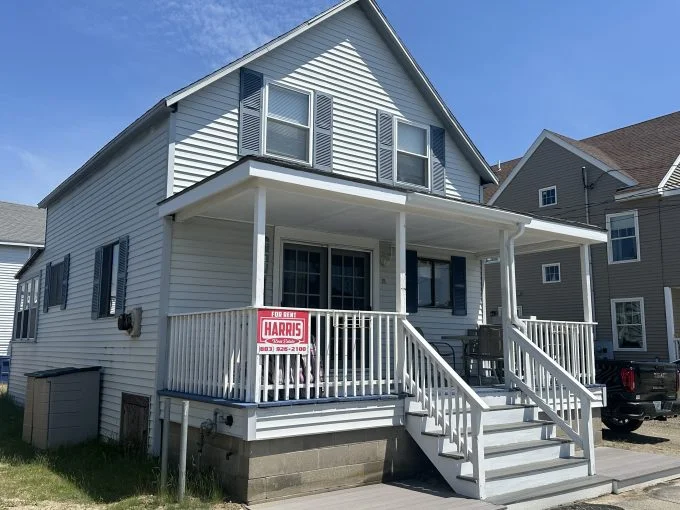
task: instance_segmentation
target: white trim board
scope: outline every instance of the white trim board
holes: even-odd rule
[[[639,183],[619,171],[611,168],[596,158],[569,143],[553,133],[547,130],[543,130],[505,180],[496,191],[488,202],[489,205],[493,205],[498,198],[521,169],[531,157],[543,141],[547,139],[555,143],[561,147],[573,153],[584,160],[622,182],[627,186],[632,186]]]

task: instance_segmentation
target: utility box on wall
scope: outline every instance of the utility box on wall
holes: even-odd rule
[[[69,367],[35,372],[26,374],[27,382],[23,429],[23,440],[40,449],[53,448],[64,445],[80,443],[98,437],[100,375],[100,367],[75,368]]]

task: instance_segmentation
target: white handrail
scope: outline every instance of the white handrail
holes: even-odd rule
[[[595,384],[595,367],[594,350],[595,322],[580,322],[525,319],[523,331],[529,339],[579,381],[585,385]]]
[[[418,401],[447,439],[467,461],[471,462],[473,467],[473,475],[476,480],[480,498],[485,498],[485,471],[484,464],[483,415],[490,408],[420,334],[406,319],[401,319],[401,325],[403,338],[401,354],[403,362],[403,373],[404,389]]]
[[[589,474],[595,474],[594,442],[592,424],[592,404],[598,399],[563,367],[536,345],[517,326],[513,326],[503,333],[508,335],[509,352],[507,353],[508,365],[506,376],[534,401],[543,412],[550,418],[572,439],[581,447],[589,463]]]

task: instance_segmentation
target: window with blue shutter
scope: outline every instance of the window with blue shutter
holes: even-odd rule
[[[239,121],[238,140],[238,151],[240,156],[251,155],[257,155],[262,153],[262,133],[263,89],[263,74],[246,68],[241,68],[240,73]]]
[[[467,296],[466,273],[466,258],[454,256],[451,259],[451,290],[452,314],[458,316],[463,316],[467,315]]]
[[[92,318],[94,319],[119,315],[124,312],[126,295],[129,242],[128,236],[123,236],[116,242],[97,248],[95,252],[95,261],[92,306]]]

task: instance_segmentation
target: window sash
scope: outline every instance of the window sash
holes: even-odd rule
[[[63,297],[62,292],[63,288],[64,266],[63,261],[58,263],[53,263],[50,268],[50,280],[48,300],[48,307],[61,305],[63,301]]]
[[[615,214],[607,215],[607,227],[609,234],[608,250],[610,263],[627,262],[631,262],[638,261],[640,257],[639,248],[639,231],[636,212],[625,212]],[[623,224],[621,228],[613,228],[617,224]],[[626,224],[630,221],[630,225]]]
[[[14,327],[13,338],[17,340],[34,340],[36,336],[40,285],[40,277],[39,275],[20,283],[17,287],[17,298],[15,314],[15,323]]]
[[[310,163],[311,155],[311,137],[312,131],[311,127],[312,123],[311,115],[311,92],[295,89],[277,84],[270,83],[267,87],[267,94],[264,133],[264,150],[266,154],[296,161],[302,161],[306,163]],[[294,119],[270,112],[270,94],[272,89],[277,89],[292,93],[306,96],[307,105],[306,120],[306,124],[301,123]],[[299,157],[299,155],[291,154],[282,150],[277,150],[270,146],[270,121],[281,126],[289,126],[297,130],[304,131],[305,137],[305,151],[304,158]]]
[[[434,308],[444,308],[449,309],[452,307],[451,296],[451,272],[450,262],[437,260],[418,258],[418,306],[425,308],[429,307]],[[425,290],[424,294],[421,290]]]
[[[119,241],[103,247],[102,269],[101,274],[100,285],[99,318],[103,318],[115,316],[115,309],[117,293],[118,273],[119,265],[118,261],[119,247]]]
[[[635,298],[629,299],[612,300],[612,319],[614,332],[615,346],[616,350],[646,350],[646,339],[644,309],[644,302],[642,298]]]
[[[555,205],[557,202],[557,195],[555,185],[547,188],[543,188],[539,190],[539,198],[540,204],[539,202],[540,207],[545,207]]]
[[[546,264],[542,266],[543,272],[543,283],[559,283],[561,280],[561,269],[560,264]]]
[[[396,182],[403,183],[408,185],[417,186],[425,188],[429,188],[431,179],[430,173],[429,154],[430,138],[429,127],[418,125],[400,120],[396,118],[395,125],[396,129],[395,138],[396,143],[394,145],[395,150],[394,163],[394,178]],[[404,179],[400,179],[399,164],[399,154],[403,154],[409,157],[420,159],[423,163],[423,183],[415,183]],[[406,126],[410,129],[418,129],[423,131],[425,140],[424,153],[419,153],[400,148],[399,137],[401,126]]]

